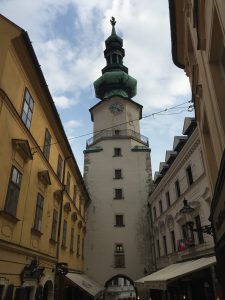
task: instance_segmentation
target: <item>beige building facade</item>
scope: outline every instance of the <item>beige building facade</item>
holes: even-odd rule
[[[211,219],[214,232],[217,259],[218,263],[217,273],[223,290],[225,285],[224,277],[225,261],[225,250],[224,246],[225,236],[224,189],[225,150],[225,120],[224,116],[225,110],[224,100],[225,86],[225,4],[223,0],[202,1],[202,0],[169,0],[172,44],[172,54],[174,63],[179,67],[184,69],[185,73],[189,78],[192,91],[192,98],[195,106],[196,118],[200,132],[207,175],[209,179],[212,191],[213,197],[211,208]],[[225,299],[225,290],[221,296]]]
[[[149,199],[149,203],[151,208],[153,232],[154,264],[156,272],[142,279],[137,281],[137,287],[140,288],[150,289],[150,298],[155,299],[189,299],[193,300],[202,299],[203,294],[205,299],[215,299],[215,274],[214,267],[215,263],[214,248],[214,243],[212,235],[203,233],[201,228],[210,224],[208,219],[210,214],[211,194],[209,182],[206,175],[198,129],[194,118],[185,118],[182,136],[175,136],[172,150],[166,151],[165,162],[160,163],[160,167],[154,178],[155,188]],[[195,265],[194,269],[183,268],[180,273],[180,268],[182,262]],[[192,209],[189,213],[183,213],[184,204]],[[204,266],[201,260],[206,257]],[[213,261],[209,265],[208,261]],[[169,276],[170,280],[165,279]]]
[[[85,215],[90,199],[55,106],[47,86],[28,35],[25,31],[4,17],[0,14],[0,42],[1,46],[0,69],[0,174],[1,182],[0,201],[0,299],[66,299],[66,293],[60,283],[64,272],[83,272],[84,260],[83,252],[86,229],[86,220]],[[60,289],[64,296],[59,296]]]

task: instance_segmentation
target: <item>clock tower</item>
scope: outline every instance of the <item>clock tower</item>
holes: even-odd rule
[[[96,97],[101,100],[90,109],[91,119],[94,125],[92,138],[87,141],[87,146],[84,152],[84,178],[92,200],[88,210],[87,233],[85,244],[85,272],[97,281],[106,287],[106,299],[118,299],[121,286],[123,287],[123,292],[125,299],[127,291],[127,298],[135,296],[135,292],[132,286],[133,281],[143,276],[143,272],[149,272],[151,267],[151,255],[148,216],[147,200],[152,187],[152,180],[149,143],[148,138],[140,134],[140,126],[139,121],[142,117],[142,105],[132,100],[136,93],[137,81],[128,74],[128,68],[123,65],[123,58],[125,54],[123,47],[123,41],[115,32],[115,20],[112,16],[112,32],[105,42],[106,47],[104,54],[107,64],[102,70],[102,75],[94,83]],[[114,294],[114,298],[109,297]]]

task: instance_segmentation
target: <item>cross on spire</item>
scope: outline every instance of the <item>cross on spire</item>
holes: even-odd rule
[[[117,33],[115,31],[115,26],[116,22],[114,17],[112,16],[111,20],[110,21],[110,22],[112,26],[112,34],[113,34]]]

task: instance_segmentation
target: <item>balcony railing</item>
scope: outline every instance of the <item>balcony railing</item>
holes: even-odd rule
[[[87,148],[101,140],[106,139],[117,139],[122,138],[120,139],[127,138],[132,138],[143,144],[147,146],[149,146],[148,138],[142,135],[141,134],[130,129],[125,129],[127,130],[105,130],[100,132],[96,134],[91,138],[87,140],[86,145]]]

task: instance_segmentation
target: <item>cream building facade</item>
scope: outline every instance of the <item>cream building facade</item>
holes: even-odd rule
[[[139,121],[142,117],[142,106],[130,98],[136,95],[136,80],[128,75],[128,69],[123,65],[122,60],[124,53],[122,46],[122,39],[115,34],[115,19],[111,19],[113,27],[111,36],[106,41],[106,49],[104,53],[108,65],[102,70],[103,75],[94,83],[96,96],[102,100],[90,109],[91,117],[94,124],[93,137],[87,141],[87,147],[85,151],[84,166],[84,179],[93,202],[88,208],[87,240],[85,247],[85,272],[102,284],[106,286],[106,299],[127,299],[126,286],[120,287],[113,285],[113,282],[119,278],[124,278],[124,282],[131,282],[143,275],[144,270],[150,268],[150,255],[147,236],[149,228],[147,216],[147,199],[152,185],[150,155],[148,139],[140,134],[140,128]],[[117,292],[121,288],[121,295]],[[131,290],[132,298],[135,296]]]
[[[150,289],[150,298],[155,299],[189,299],[193,300],[202,299],[204,294],[204,299],[215,299],[215,274],[214,267],[215,263],[214,248],[214,243],[212,235],[203,233],[199,228],[210,225],[208,218],[210,214],[211,194],[209,182],[206,175],[198,129],[194,118],[185,118],[182,136],[175,136],[172,150],[166,151],[165,162],[160,163],[160,167],[154,178],[155,188],[149,199],[152,215],[154,256],[155,270],[156,272],[138,281],[136,286],[141,289],[144,285]],[[187,265],[194,264],[196,268],[188,271],[188,267],[183,268],[182,272],[178,275],[181,262],[186,262]],[[191,212],[187,214],[183,213],[184,203],[192,208]],[[205,265],[201,262],[206,256]],[[166,280],[168,275],[171,280]]]
[[[224,0],[214,0],[210,1],[200,0],[169,0],[172,46],[172,54],[174,63],[179,67],[183,69],[189,78],[192,91],[192,98],[195,106],[196,118],[199,129],[207,175],[211,186],[213,197],[211,208],[211,219],[214,232],[217,261],[217,275],[220,281],[223,292],[220,297],[225,299],[225,282],[224,278],[225,260],[225,250],[224,246],[225,236],[224,183],[225,165],[225,106],[224,102],[225,84],[225,4]]]
[[[86,229],[86,209],[90,202],[90,199],[55,106],[47,86],[28,35],[25,31],[4,17],[0,14],[0,42],[1,46],[0,69],[0,174],[1,182],[0,203],[0,299],[63,299],[67,299],[67,292],[62,284],[63,274],[66,271],[82,273],[84,264],[83,248]],[[59,295],[60,289],[63,296]]]

